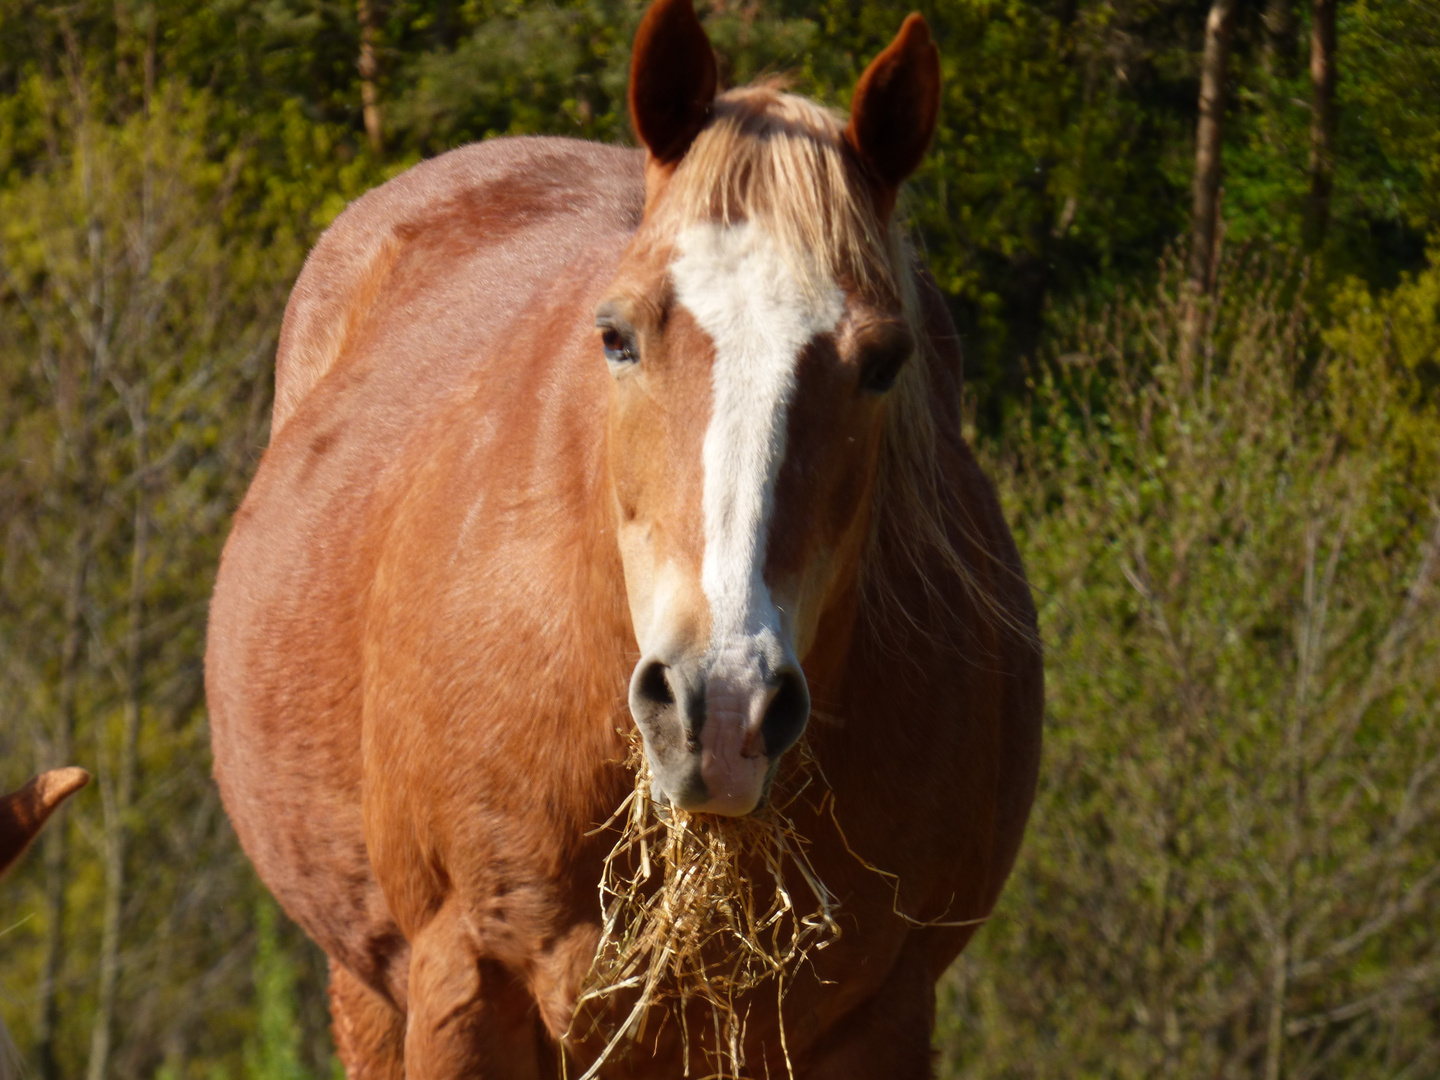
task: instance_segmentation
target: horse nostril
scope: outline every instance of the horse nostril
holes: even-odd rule
[[[804,676],[797,670],[786,670],[779,673],[779,685],[763,717],[761,728],[767,756],[773,759],[786,751],[797,741],[807,722],[810,709],[810,697]]]
[[[666,675],[666,665],[658,661],[653,661],[644,668],[635,684],[636,692],[644,701],[653,706],[664,707],[674,705],[675,698]]]

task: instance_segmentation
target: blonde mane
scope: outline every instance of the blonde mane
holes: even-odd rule
[[[783,92],[777,80],[730,91],[717,98],[710,123],[698,135],[677,168],[658,209],[661,225],[678,230],[701,221],[735,222],[748,219],[762,225],[794,263],[793,269],[803,284],[817,284],[826,278],[889,298],[899,298],[902,276],[884,227],[875,214],[865,183],[843,140],[844,117],[804,97]]]
[[[957,536],[979,539],[973,523],[960,518],[943,491],[937,449],[939,409],[959,409],[959,402],[934,401],[932,367],[936,361],[919,311],[916,258],[902,227],[878,219],[863,173],[844,140],[844,115],[784,90],[780,79],[727,91],[715,100],[712,120],[695,139],[670,181],[654,218],[663,232],[676,232],[701,221],[754,221],[776,238],[802,285],[818,288],[827,280],[848,284],[880,300],[899,303],[915,334],[916,353],[889,394],[867,550],[860,569],[872,616],[897,617],[915,629],[923,625],[902,598],[898,579],[910,570],[937,599],[946,600],[945,577],[956,576],[978,604],[1006,626],[1031,634],[990,588],[984,586],[954,541]],[[1015,571],[997,566],[989,577]]]

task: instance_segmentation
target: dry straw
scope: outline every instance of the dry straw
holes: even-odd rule
[[[839,938],[835,898],[816,873],[807,853],[808,845],[786,813],[803,797],[829,791],[804,741],[789,753],[766,806],[741,819],[689,813],[656,803],[651,794],[651,775],[637,735],[633,737],[629,763],[636,777],[635,788],[601,831],[619,825],[622,834],[605,861],[600,890],[604,929],[593,966],[575,1008],[572,1035],[588,1014],[590,1035],[614,1006],[629,1009],[581,1080],[590,1080],[611,1057],[645,1038],[647,1024],[674,1021],[679,1028],[687,1078],[696,1043],[707,1077],[741,1077],[744,1066],[745,995],[773,980],[779,1011],[789,980],[810,955]],[[708,1010],[710,1031],[692,1041],[689,1020],[694,1003]],[[792,893],[786,870],[805,884],[808,895]],[[791,1065],[781,1022],[781,1050],[788,1070]]]

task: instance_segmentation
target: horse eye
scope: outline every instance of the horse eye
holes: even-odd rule
[[[860,385],[862,389],[874,393],[883,393],[892,388],[903,366],[914,350],[914,339],[907,330],[897,330],[888,334],[865,350],[861,366]]]
[[[631,363],[636,361],[638,357],[634,344],[623,334],[614,327],[603,327],[601,337],[602,346],[607,360],[612,363]]]

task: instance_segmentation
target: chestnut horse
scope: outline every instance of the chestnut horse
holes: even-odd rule
[[[47,771],[36,776],[18,790],[0,798],[0,879],[19,860],[50,817],[69,796],[89,782],[89,773],[79,767],[66,767]],[[5,1024],[0,1019],[0,1077],[25,1075]]]
[[[940,59],[917,14],[860,78],[847,121],[770,83],[718,94],[714,54],[689,0],[655,0],[636,37],[628,101],[642,152],[553,138],[502,139],[460,149],[418,166],[355,202],[320,240],[294,287],[278,350],[272,438],[225,548],[211,611],[206,671],[217,779],[241,842],[277,898],[329,955],[336,1046],[351,1079],[576,1076],[595,1060],[605,1034],[566,1034],[602,930],[596,889],[613,836],[595,833],[634,785],[624,762],[632,719],[642,736],[656,798],[696,813],[746,815],[763,802],[781,756],[805,732],[834,799],[795,818],[819,875],[839,899],[842,936],[785,984],[744,1001],[746,1073],[762,1077],[928,1077],[936,981],[995,903],[1021,841],[1038,769],[1042,674],[1029,591],[996,498],[959,434],[959,353],[942,301],[891,221],[899,186],[922,160],[937,122]],[[675,1024],[658,1024],[602,1075],[678,1078],[690,1063]]]
[[[89,782],[89,773],[77,766],[48,770],[34,777],[20,789],[0,798],[0,876],[4,875],[26,850],[49,818],[68,797]]]

